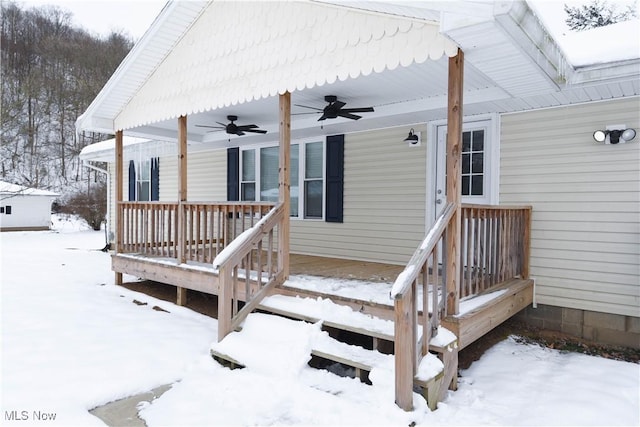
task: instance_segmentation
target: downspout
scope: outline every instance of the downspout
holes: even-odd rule
[[[89,160],[83,160],[83,166],[98,172],[105,174],[107,179],[107,194],[106,198],[107,208],[107,214],[105,220],[105,246],[103,250],[105,252],[109,249],[110,245],[110,240],[108,234],[110,230],[110,210],[111,188],[110,173],[105,169],[100,168],[91,164]]]

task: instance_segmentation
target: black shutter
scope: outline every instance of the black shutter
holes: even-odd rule
[[[129,201],[135,201],[136,199],[136,179],[135,164],[133,160],[130,160],[129,165],[129,177],[128,175],[129,183]]]
[[[157,157],[151,159],[151,190],[150,201],[159,201],[159,158]]]
[[[227,151],[227,201],[239,201],[239,148],[229,148]]]
[[[329,222],[343,223],[343,203],[344,181],[344,135],[327,136],[326,147],[326,203],[325,220]]]

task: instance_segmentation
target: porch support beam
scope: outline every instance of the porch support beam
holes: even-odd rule
[[[446,165],[446,192],[448,201],[454,203],[455,211],[446,234],[446,312],[448,316],[459,314],[460,259],[461,229],[461,170],[460,165],[461,161],[463,114],[463,90],[464,56],[462,50],[458,49],[457,55],[449,58],[448,71],[448,97],[446,150],[447,154]]]
[[[289,277],[289,266],[290,262],[289,258],[290,244],[290,154],[291,138],[291,95],[288,91],[283,94],[279,95],[279,202],[283,204],[285,214],[282,221],[281,226],[278,231],[280,240],[278,256],[278,264],[279,270],[283,272],[284,280]]]
[[[183,202],[187,201],[187,116],[180,116],[178,119],[178,198],[179,202],[178,221],[178,260],[181,264],[186,262],[186,247],[185,243],[186,234],[185,213],[183,207]],[[183,306],[187,304],[187,289],[179,286],[177,288],[177,304]]]
[[[121,211],[119,206],[119,202],[123,201],[123,130],[118,130],[115,134],[115,168],[116,170],[115,177],[115,232],[116,236],[115,241],[115,253],[117,254],[121,249],[123,233],[122,225],[123,219],[121,216]],[[122,285],[123,281],[123,275],[119,272],[115,272],[115,285]]]

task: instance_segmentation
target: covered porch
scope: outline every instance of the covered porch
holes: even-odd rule
[[[460,263],[446,253],[446,232],[451,232],[452,203],[447,207],[407,265],[389,264],[287,253],[282,252],[282,210],[265,203],[120,202],[118,215],[122,239],[112,259],[114,271],[177,286],[179,304],[187,304],[187,289],[216,296],[211,309],[219,319],[219,340],[238,328],[249,313],[258,310],[306,321],[322,321],[332,329],[373,339],[371,349],[396,354],[396,373],[404,373],[405,377],[398,377],[397,392],[411,399],[414,383],[423,386],[430,407],[435,408],[447,388],[456,386],[457,356],[452,356],[533,302],[533,282],[528,276],[531,209],[525,206],[496,206],[462,205],[460,211]],[[303,307],[299,309],[273,306],[270,298],[275,296],[298,299],[328,300],[374,319],[393,322],[395,329],[386,333],[371,331],[357,323],[351,325],[315,316]],[[423,357],[434,351],[444,356],[445,368],[440,376],[423,380],[416,377]],[[356,372],[373,368],[353,356],[338,356],[318,350],[313,355],[355,367]],[[447,287],[452,263],[459,281],[453,294],[456,298],[454,311],[447,307]],[[351,293],[320,285],[327,278],[350,282]],[[456,335],[456,342],[439,345],[438,331],[443,326]],[[357,285],[377,283],[376,297],[372,298],[370,291],[358,295]],[[242,363],[222,354],[213,354],[235,366]],[[285,258],[289,269],[287,279],[282,278]],[[301,284],[296,275],[308,278]]]
[[[464,44],[475,50],[475,38],[466,32],[466,17],[445,30],[436,19],[441,13],[411,8],[409,17],[382,10],[366,11],[316,2],[286,4],[255,3],[253,13],[239,26],[224,26],[243,11],[235,3],[171,3],[155,23],[156,29],[135,48],[79,122],[78,128],[115,132],[115,251],[112,264],[118,285],[126,274],[177,286],[177,304],[185,304],[188,289],[217,295],[218,343],[241,328],[242,322],[269,297],[319,295],[358,312],[393,322],[393,329],[381,335],[393,343],[396,404],[411,411],[414,383],[428,390],[430,406],[456,385],[457,351],[533,301],[529,261],[531,208],[524,206],[462,205],[463,104],[470,115],[527,108],[533,90],[555,90],[556,84],[516,46],[522,39],[503,32],[493,16],[513,25],[523,12],[532,23],[536,20],[521,3],[508,10],[479,7],[473,33],[486,33],[488,21],[494,42],[510,47],[503,60],[518,64],[516,73],[498,78],[475,54],[465,73]],[[370,195],[361,202],[361,213],[374,204],[392,204],[400,200],[422,212],[398,240],[411,241],[413,255],[384,267],[389,298],[386,304],[288,286],[295,257],[291,249],[291,140],[321,139],[326,154],[320,189],[334,192],[336,204],[324,203],[315,219],[342,224],[344,165],[342,153],[329,167],[329,140],[334,151],[344,152],[345,135],[409,126],[440,120],[447,125],[446,141],[440,144],[446,156],[446,186],[437,191],[444,210],[434,209],[433,225],[422,202],[426,191],[395,194],[390,189],[385,200]],[[198,150],[235,150],[274,143],[277,139],[277,186],[277,200],[270,202],[239,201],[240,169],[227,163],[227,199],[219,202],[198,202],[188,193],[189,155]],[[169,185],[172,194],[156,202],[124,201],[123,133],[175,145],[176,168]],[[385,210],[365,232],[394,235]],[[461,299],[492,295],[468,313],[460,312]],[[307,263],[307,271],[323,265],[324,274],[337,274],[336,260]],[[441,355],[440,367],[426,375],[421,367],[432,363],[433,350]],[[338,113],[346,104],[330,92],[365,108]],[[418,179],[427,187],[426,161],[420,161]],[[243,131],[230,127],[238,116],[248,122]],[[369,173],[367,151],[358,159],[365,173]],[[371,362],[351,361],[356,369],[371,368]],[[323,113],[318,121],[299,110]],[[323,108],[312,107],[324,98],[330,104]],[[395,210],[396,223],[402,223],[402,209]],[[528,76],[527,85],[520,85],[520,74]],[[361,217],[354,215],[352,224],[360,225]],[[324,250],[332,250],[330,239],[326,240]],[[492,44],[477,48],[492,52]],[[163,54],[145,56],[155,49]],[[209,131],[216,122],[220,132]],[[219,122],[225,115],[232,123]],[[264,26],[264,15],[272,25]],[[444,325],[455,333],[446,334]],[[507,109],[499,100],[509,101]],[[340,213],[330,217],[332,208]]]

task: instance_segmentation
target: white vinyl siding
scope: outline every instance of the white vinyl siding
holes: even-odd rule
[[[226,150],[220,149],[209,151],[188,153],[187,160],[187,201],[226,201],[227,184],[226,179]],[[160,162],[160,201],[176,201],[178,197],[178,166],[177,157],[161,157]]]
[[[533,208],[531,263],[531,276],[537,279],[536,300],[543,304],[640,317],[640,141],[638,136],[630,143],[614,145],[597,144],[592,137],[593,132],[608,125],[621,124],[640,129],[640,100],[634,98],[506,115],[502,117],[500,199],[501,204],[531,204]]]
[[[345,135],[344,154],[344,223],[329,223],[321,221],[291,221],[291,252],[386,263],[403,264],[407,262],[424,236],[425,218],[426,145],[423,138],[423,145],[411,147],[403,141],[410,128],[391,129]]]

